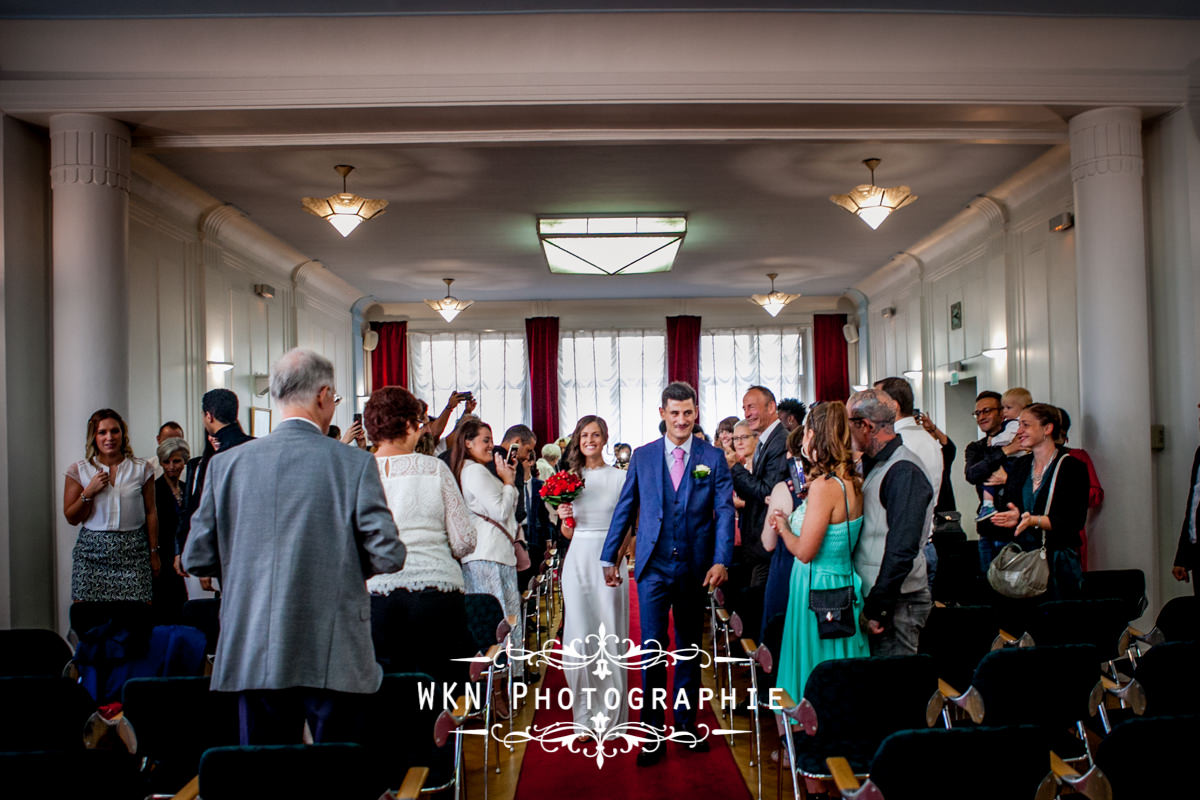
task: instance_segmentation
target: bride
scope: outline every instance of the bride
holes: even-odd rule
[[[561,463],[562,468],[582,476],[586,483],[573,504],[561,503],[557,513],[561,519],[574,517],[576,524],[574,530],[564,525],[562,531],[571,541],[562,569],[562,588],[565,610],[563,641],[566,652],[587,656],[598,652],[600,626],[605,629],[608,652],[624,653],[629,632],[629,598],[628,581],[617,587],[606,587],[603,572],[599,566],[601,551],[626,473],[603,462],[602,451],[608,439],[607,423],[600,416],[588,415],[579,420]],[[585,728],[608,729],[627,720],[627,677],[624,669],[610,663],[606,669],[591,665],[564,670],[574,698],[573,709],[574,721]],[[598,725],[593,717],[602,712],[608,720]],[[567,654],[568,667],[573,659]]]

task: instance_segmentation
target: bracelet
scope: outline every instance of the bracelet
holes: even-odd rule
[[[81,494],[81,499],[83,503],[88,503],[92,502],[93,498],[88,496],[85,494]]]

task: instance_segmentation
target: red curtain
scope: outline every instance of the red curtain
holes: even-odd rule
[[[559,434],[559,398],[558,375],[559,343],[559,319],[555,317],[535,317],[526,319],[526,345],[528,350],[532,415],[531,426],[540,444],[555,441]]]
[[[379,336],[378,346],[371,353],[372,391],[385,386],[399,386],[407,388],[408,376],[406,335],[407,331],[407,321],[372,323],[371,327]]]
[[[701,318],[697,316],[682,316],[666,317],[667,381],[685,381],[698,390],[699,386],[699,359]]]
[[[842,330],[847,320],[846,314],[815,314],[814,319],[813,339],[815,396],[817,401],[838,400],[844,401],[850,396],[850,386],[848,370],[848,355],[847,344]]]

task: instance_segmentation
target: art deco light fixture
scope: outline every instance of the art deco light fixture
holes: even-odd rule
[[[863,162],[871,172],[871,183],[867,185],[859,185],[846,194],[830,195],[830,201],[851,213],[856,215],[873,229],[877,229],[891,213],[910,204],[918,199],[908,186],[888,187],[876,187],[874,173],[881,161],[877,158],[867,158]]]
[[[538,235],[551,273],[581,275],[626,275],[669,271],[686,234],[686,217],[679,214],[646,216],[537,217]]]
[[[347,175],[355,168],[349,165],[337,165],[333,168],[343,177],[343,191],[324,198],[303,197],[301,202],[306,211],[328,221],[343,237],[347,237],[363,222],[383,214],[389,201],[380,199],[369,199],[347,191],[346,184]]]
[[[751,295],[750,301],[760,306],[773,317],[777,316],[783,309],[787,305],[801,295],[798,294],[789,294],[775,290],[774,280],[778,277],[778,273],[768,273],[767,277],[771,280],[771,290],[769,294],[763,295]]]
[[[474,301],[470,300],[460,300],[450,295],[450,287],[455,279],[451,278],[442,278],[447,288],[447,293],[444,298],[437,300],[427,300],[423,301],[431,308],[439,313],[447,323],[451,322],[459,313],[472,305]]]

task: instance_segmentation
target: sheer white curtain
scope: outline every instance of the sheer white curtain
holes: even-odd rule
[[[811,395],[806,346],[809,329],[794,327],[765,327],[702,331],[700,341],[700,409],[703,428],[711,433],[722,418],[742,415],[742,398],[749,385],[762,385],[772,390],[778,400],[791,397],[807,402]]]
[[[410,390],[428,403],[432,414],[439,414],[453,391],[471,391],[479,403],[475,413],[493,428],[494,436],[499,439],[506,427],[520,423],[529,424],[528,369],[524,334],[517,332],[408,332]]]
[[[626,330],[622,331],[565,331],[560,339],[559,378],[561,436],[570,435],[579,418],[588,414],[596,414],[604,418],[609,428],[609,441],[605,451],[607,460],[612,462],[612,446],[619,441],[636,447],[658,437],[658,410],[662,390],[666,382],[666,349],[665,332],[660,330]]]

